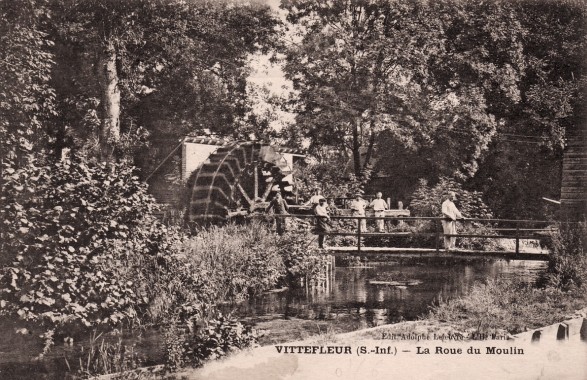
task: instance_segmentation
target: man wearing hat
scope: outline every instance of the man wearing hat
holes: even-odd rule
[[[366,217],[365,216],[365,209],[367,205],[367,203],[362,199],[361,194],[357,193],[354,200],[351,203],[350,208],[352,211],[352,216]],[[366,220],[361,218],[360,223],[360,227],[361,231],[366,231]]]
[[[314,209],[316,217],[316,232],[318,235],[318,240],[319,248],[324,248],[324,243],[325,233],[329,231],[330,216],[329,216],[327,207],[326,203],[326,199],[320,198],[318,205]]]
[[[283,198],[280,192],[277,192],[275,196],[266,209],[266,213],[273,209],[274,214],[279,215],[287,215],[288,213],[289,207],[287,203]],[[276,232],[281,236],[286,230],[286,219],[282,217],[276,217]]]
[[[442,222],[444,237],[444,246],[446,251],[448,251],[455,248],[456,244],[456,237],[446,235],[453,235],[457,233],[456,224],[456,219],[463,219],[462,215],[453,202],[456,198],[455,192],[451,191],[447,195],[445,200],[442,204],[442,211],[443,217]]]

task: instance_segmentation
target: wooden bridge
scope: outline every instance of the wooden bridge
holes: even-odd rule
[[[325,250],[330,254],[372,256],[381,254],[402,257],[446,257],[485,258],[501,258],[511,260],[548,260],[548,252],[541,247],[541,242],[548,239],[555,228],[552,221],[505,219],[485,219],[471,218],[458,221],[466,232],[453,235],[443,235],[440,217],[421,217],[389,216],[385,217],[331,216],[332,229],[322,235],[333,238],[338,237],[354,237],[354,243],[341,246],[328,245],[329,241],[327,237]],[[468,244],[469,248],[459,248],[446,252],[442,246],[443,236],[454,236]],[[391,245],[390,239],[396,244],[403,239],[415,239],[421,239],[428,242],[427,247],[414,247],[407,243]],[[304,214],[292,215],[272,215],[276,218],[316,219],[314,215]],[[375,232],[370,226],[383,219],[385,228],[382,232]],[[481,247],[493,240],[500,243],[498,248],[488,250]],[[521,243],[533,241],[537,246],[529,249]],[[361,220],[366,220],[367,230],[361,228]],[[509,243],[510,247],[503,247],[504,243]],[[470,245],[480,246],[474,248]],[[389,214],[394,214],[392,209]]]

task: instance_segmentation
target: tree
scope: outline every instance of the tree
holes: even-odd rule
[[[585,21],[587,17],[587,9],[584,2],[566,1],[557,2],[539,1],[535,2],[518,2],[515,8],[516,16],[523,28],[522,41],[526,69],[520,81],[520,102],[510,107],[499,130],[490,152],[477,175],[473,178],[471,185],[485,193],[489,204],[500,217],[543,218],[553,216],[558,207],[543,201],[542,197],[556,199],[560,197],[562,154],[569,135],[585,125],[585,90],[587,82],[584,72],[584,59],[587,48],[587,35],[585,31]]]
[[[53,34],[64,53],[59,78],[64,78],[62,105],[72,120],[83,121],[89,115],[93,123],[99,122],[99,148],[101,159],[110,159],[123,144],[121,131],[129,131],[138,125],[165,134],[165,130],[180,125],[174,135],[186,134],[186,130],[207,128],[211,124],[223,133],[230,131],[235,117],[244,114],[244,102],[247,54],[257,51],[266,51],[275,36],[277,21],[271,14],[268,7],[255,3],[243,5],[230,2],[165,0],[134,0],[121,2],[113,0],[93,0],[84,2],[70,1],[53,1],[55,18]],[[73,129],[69,122],[62,129]],[[72,135],[85,135],[77,131],[72,131]],[[80,65],[71,67],[72,60]]]
[[[299,92],[300,115],[298,121],[309,137],[318,145],[328,141],[339,146],[342,151],[352,151],[356,175],[362,170],[360,156],[361,146],[366,148],[368,158],[372,157],[375,144],[381,131],[386,130],[394,133],[398,144],[431,155],[436,173],[466,178],[473,176],[498,124],[492,110],[519,98],[516,86],[524,66],[520,60],[521,46],[518,40],[519,23],[512,19],[510,6],[504,3],[424,2],[350,0],[343,2],[326,3],[303,2],[284,2],[283,7],[289,11],[288,20],[297,26],[302,40],[286,49],[286,72]]]

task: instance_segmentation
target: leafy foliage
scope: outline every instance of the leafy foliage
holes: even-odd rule
[[[165,228],[158,225],[153,216],[154,201],[130,168],[121,164],[111,165],[105,164],[89,165],[75,158],[44,166],[31,165],[17,170],[5,164],[4,171],[9,174],[2,184],[2,253],[2,313],[16,315],[21,319],[43,325],[47,330],[62,329],[69,325],[95,326],[100,325],[117,325],[125,321],[137,320],[141,306],[149,302],[150,297],[145,284],[141,282],[143,270],[152,268],[142,262],[155,261],[169,246]]]
[[[316,244],[312,244],[315,237],[307,233],[294,233],[284,235],[277,243],[277,247],[286,269],[285,278],[289,286],[295,286],[301,283],[308,285],[318,285],[324,280],[326,275],[325,270],[327,261],[325,256],[320,253]]]
[[[166,362],[172,370],[187,365],[197,367],[202,365],[205,361],[217,359],[225,356],[232,352],[257,345],[257,337],[250,327],[245,326],[233,319],[221,315],[208,321],[202,327],[193,322],[189,325],[187,331],[174,324],[166,335]]]
[[[156,150],[155,161],[162,159],[172,147],[173,142],[158,149],[161,141],[177,139],[191,133],[202,133],[206,130],[223,135],[240,136],[239,128],[247,129],[245,116],[251,108],[247,100],[246,77],[251,73],[246,63],[249,55],[258,52],[266,53],[275,41],[277,22],[267,6],[258,2],[238,3],[227,1],[132,0],[123,2],[112,0],[93,0],[84,2],[64,1],[50,1],[53,17],[50,34],[58,46],[55,86],[58,90],[61,112],[64,118],[56,133],[69,138],[71,146],[96,154],[97,141],[103,143],[111,129],[118,156],[132,156],[146,148]],[[148,132],[150,138],[140,141],[137,129]],[[152,168],[160,162],[140,162],[140,166]],[[131,138],[123,141],[127,133]],[[159,143],[148,146],[153,140]],[[116,127],[121,130],[116,137]]]
[[[389,176],[377,185],[404,200],[417,187],[420,177],[435,183],[442,175],[469,181],[469,187],[483,192],[491,208],[501,217],[541,217],[554,214],[541,199],[544,195],[558,200],[560,193],[560,167],[565,138],[584,125],[584,59],[586,48],[585,22],[586,8],[582,2],[522,1],[385,1],[370,0],[323,4],[288,1],[281,2],[299,42],[287,45],[285,71],[298,93],[295,102],[298,114],[296,131],[287,133],[298,141],[304,137],[310,140],[310,153],[319,155],[320,146],[327,144],[354,158],[355,174],[359,175],[362,154],[378,159],[375,170]]]
[[[282,261],[275,243],[275,235],[271,233],[267,227],[258,222],[251,225],[240,225],[232,224],[222,227],[213,226],[206,230],[197,231],[197,235],[183,242],[183,249],[186,260],[202,277],[206,278],[212,288],[217,300],[240,301],[254,294],[271,289],[282,275],[284,270]]]
[[[309,199],[313,194],[314,189],[320,188],[323,194],[326,198],[337,197],[346,197],[353,196],[358,192],[364,193],[363,189],[365,184],[369,178],[369,174],[359,179],[352,173],[347,173],[343,170],[349,159],[341,156],[331,156],[318,161],[311,161],[307,163],[295,163],[293,175],[296,190],[303,199]]]
[[[482,198],[482,194],[474,191],[473,192],[463,189],[462,185],[457,182],[453,179],[442,177],[436,185],[430,187],[425,180],[420,181],[420,185],[414,193],[409,207],[413,210],[415,216],[425,216],[436,217],[441,216],[441,205],[449,191],[455,192],[457,197],[456,204],[458,208],[465,217],[472,218],[491,218],[492,214]]]
[[[50,85],[51,70],[54,63],[54,56],[51,51],[53,43],[43,28],[43,19],[47,9],[44,0],[37,0],[24,3],[3,1],[0,5],[0,158],[3,162],[8,159],[19,164],[24,163],[30,154],[43,151],[46,140],[46,121],[55,114],[55,91]]]
[[[477,171],[478,162],[496,131],[497,123],[491,111],[503,103],[519,101],[518,83],[523,69],[520,23],[512,15],[511,5],[501,2],[457,2],[451,1],[429,2],[383,1],[373,0],[323,4],[284,1],[282,5],[288,12],[288,19],[302,38],[301,43],[286,48],[287,60],[285,70],[298,92],[299,113],[298,124],[315,145],[331,144],[343,151],[352,151],[357,176],[361,176],[360,149],[365,148],[370,158],[381,131],[392,131],[398,145],[425,150],[438,174],[469,178]]]

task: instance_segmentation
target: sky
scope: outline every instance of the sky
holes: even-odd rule
[[[250,62],[251,66],[254,70],[250,77],[248,78],[248,82],[256,86],[269,88],[271,94],[286,97],[294,90],[291,82],[286,80],[280,64],[274,64],[270,62],[269,55],[262,55],[258,54],[251,57]],[[274,129],[279,130],[282,128],[284,123],[293,123],[295,118],[294,114],[289,113],[276,109],[257,97],[254,109],[255,113],[261,113],[268,109],[273,109],[278,119],[270,124]],[[285,12],[279,8],[280,0],[266,0],[266,2],[285,22]]]

